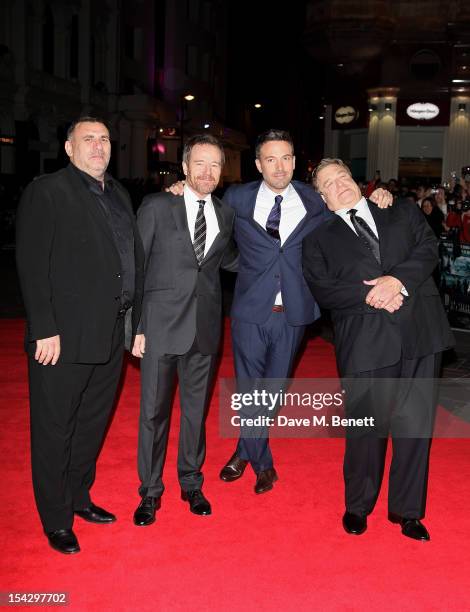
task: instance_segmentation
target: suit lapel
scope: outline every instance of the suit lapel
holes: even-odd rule
[[[257,197],[262,183],[261,182],[255,183],[255,187],[252,191],[250,195],[247,199],[247,219],[254,229],[266,240],[272,244],[277,241],[273,237],[269,235],[263,227],[255,220],[254,216]]]
[[[389,209],[381,209],[368,201],[367,203],[370,211],[374,219],[376,226],[379,239],[380,249],[381,266],[384,267],[386,260],[388,250],[390,226],[389,221],[389,216],[390,212]]]
[[[194,258],[195,265],[197,266],[198,264],[191,238],[187,218],[184,196],[177,196],[172,194],[168,194],[171,200],[171,209],[177,228],[183,235],[183,242],[186,246],[186,248],[190,250]]]
[[[366,247],[363,242],[351,227],[342,219],[337,214],[330,220],[326,221],[337,235],[339,239],[339,243],[345,247],[344,252],[354,252],[358,254],[358,256],[365,256],[377,265],[379,265],[377,261],[370,251]]]
[[[219,247],[220,242],[226,235],[226,225],[224,217],[222,211],[222,205],[220,201],[217,197],[212,196],[212,200],[214,209],[216,215],[219,228],[219,232],[215,238],[209,250],[206,254],[203,260],[201,266],[216,252]]]
[[[312,210],[308,203],[294,186],[295,185],[291,184],[292,188],[295,190],[301,201],[306,211],[306,213],[285,241],[284,245],[288,245],[292,241],[293,241],[299,232],[301,232],[304,227],[314,215]]]

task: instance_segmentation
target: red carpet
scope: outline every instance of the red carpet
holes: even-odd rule
[[[118,522],[109,526],[94,526],[77,519],[74,527],[83,551],[76,556],[63,556],[49,548],[34,507],[30,475],[27,389],[25,360],[22,350],[22,322],[5,320],[0,321],[2,394],[0,399],[2,476],[1,531],[2,536],[0,592],[13,591],[68,592],[71,610],[285,610],[310,609],[333,610],[470,610],[470,445],[468,440],[438,440],[433,443],[426,524],[431,534],[431,543],[420,543],[401,536],[399,528],[386,520],[386,489],[385,485],[366,534],[360,537],[347,536],[340,525],[343,508],[342,463],[343,440],[273,440],[272,446],[280,479],[272,492],[257,497],[253,492],[254,476],[250,471],[239,482],[228,484],[217,479],[220,467],[232,452],[235,441],[218,438],[217,401],[214,396],[208,422],[208,454],[205,466],[205,491],[213,506],[212,517],[194,517],[180,499],[176,475],[176,448],[178,417],[175,409],[165,473],[166,492],[154,526],[139,529],[132,524],[132,514],[138,502],[136,464],[139,376],[133,365],[128,366],[119,404],[99,461],[93,500],[118,515]],[[299,377],[335,375],[332,347],[320,339],[310,340],[295,373]],[[230,345],[227,338],[219,375],[232,376]]]

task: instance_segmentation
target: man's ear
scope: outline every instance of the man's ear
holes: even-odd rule
[[[182,162],[182,166],[184,175],[187,176],[188,172],[188,167],[186,162]]]
[[[256,166],[259,172],[262,173],[262,169],[259,159],[256,158],[255,161]]]
[[[65,146],[65,150],[69,158],[71,158],[73,154],[73,148],[71,143],[68,139],[65,143],[64,148]]]
[[[294,155],[292,159],[293,163],[293,169],[295,169],[296,158]]]

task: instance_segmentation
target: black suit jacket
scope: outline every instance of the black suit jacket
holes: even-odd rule
[[[232,209],[212,195],[212,199],[220,231],[199,267],[195,254],[188,226],[184,198],[170,193],[160,193],[145,197],[137,213],[137,222],[145,250],[145,281],[142,320],[138,331],[144,333],[148,342],[152,342],[159,354],[183,354],[188,351],[196,337],[200,353],[212,354],[217,353],[220,337],[222,301],[219,268],[236,271],[237,263],[237,252],[232,236],[234,213]]]
[[[120,306],[120,297],[122,288],[121,263],[111,230],[96,199],[89,191],[74,168],[70,166],[57,172],[40,177],[29,184],[23,195],[18,209],[16,251],[18,272],[27,316],[26,343],[30,352],[35,351],[35,341],[59,334],[61,338],[61,361],[76,363],[105,363],[110,356],[113,331]],[[128,212],[134,235],[136,271],[134,305],[132,315],[134,332],[140,317],[143,283],[143,249],[127,191],[115,180],[115,187],[122,205]]]
[[[410,203],[397,203],[392,208],[380,209],[373,205],[369,206],[377,227],[380,242],[381,264],[379,264],[360,239],[339,216],[335,215],[303,240],[303,269],[307,283],[321,307],[331,309],[335,330],[335,343],[338,368],[342,376],[377,369],[397,363],[402,356],[411,359],[442,351],[453,344],[453,337],[431,274],[438,262],[437,241],[419,209]],[[368,280],[384,275],[394,276],[402,282],[409,295],[399,310],[393,314],[370,307],[364,301],[371,287],[363,284],[363,280]]]

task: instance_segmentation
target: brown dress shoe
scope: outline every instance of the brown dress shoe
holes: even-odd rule
[[[258,494],[264,493],[269,491],[273,488],[274,482],[278,481],[278,476],[274,468],[269,469],[265,470],[258,473],[256,483],[254,489],[255,493]]]
[[[229,460],[226,464],[222,469],[219,476],[221,480],[227,482],[231,482],[236,480],[240,478],[243,474],[248,463],[248,461],[242,459],[235,453]]]

